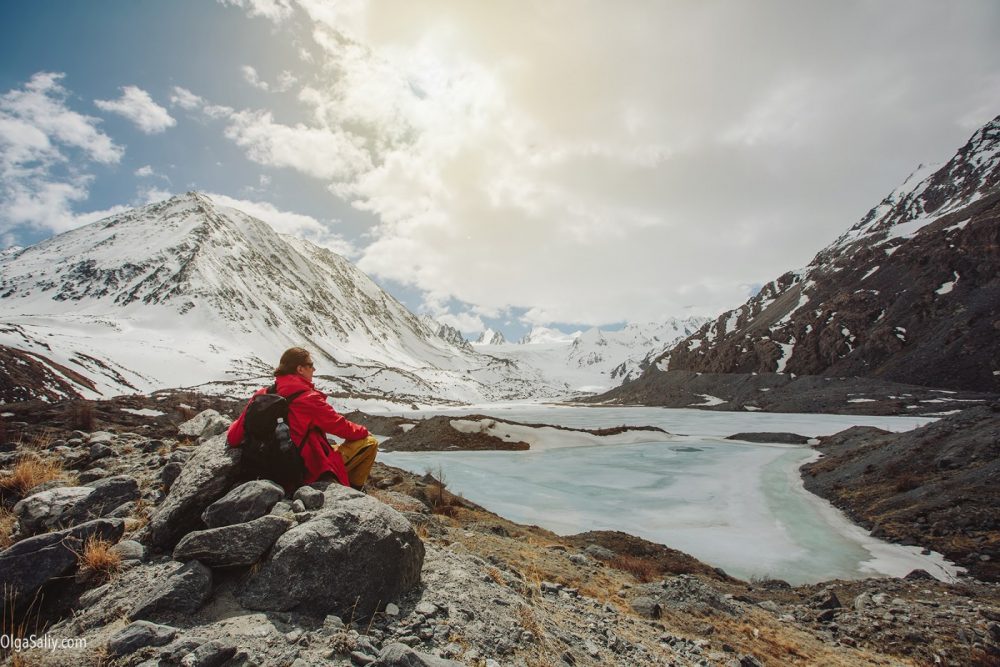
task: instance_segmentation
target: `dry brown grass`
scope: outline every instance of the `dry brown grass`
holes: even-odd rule
[[[14,493],[21,496],[27,491],[40,484],[59,478],[63,475],[62,461],[51,457],[23,456],[15,465],[12,471],[0,479],[0,487],[5,491]]]
[[[79,562],[81,569],[95,574],[99,579],[108,579],[120,570],[122,559],[120,555],[112,550],[113,545],[110,541],[100,538],[91,537],[85,542],[83,550],[79,557]]]
[[[13,542],[11,535],[17,522],[17,518],[12,511],[5,507],[0,506],[0,550],[4,550],[11,546]]]
[[[659,569],[654,561],[640,557],[627,555],[618,555],[608,561],[608,565],[616,569],[629,573],[639,581],[645,583],[652,581],[658,577],[659,573]]]

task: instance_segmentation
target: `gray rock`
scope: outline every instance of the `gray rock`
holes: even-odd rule
[[[306,509],[304,503],[300,500],[293,500],[291,504],[291,508],[292,512],[297,514],[305,512]]]
[[[210,409],[202,412],[191,419],[181,424],[178,428],[178,435],[195,438],[202,438],[207,439],[226,431],[231,423],[230,420],[223,417],[217,411]]]
[[[13,512],[17,517],[22,530],[26,533],[33,534],[42,530],[50,530],[58,525],[63,515],[75,504],[93,493],[94,489],[90,487],[59,487],[32,494],[16,503],[13,508]]]
[[[89,450],[89,456],[91,461],[94,461],[114,455],[114,451],[110,445],[102,443],[95,443],[97,444],[92,444]]]
[[[129,614],[131,619],[141,619],[173,613],[190,613],[195,611],[204,603],[211,591],[212,574],[210,569],[198,561],[190,561],[171,574],[150,593],[138,601]]]
[[[300,501],[306,510],[317,510],[323,507],[324,499],[323,493],[317,489],[308,486],[304,486],[297,489],[292,499]]]
[[[137,501],[130,501],[120,505],[112,511],[107,513],[105,516],[115,518],[127,518],[131,516],[135,513],[137,506]]]
[[[105,468],[95,467],[81,472],[78,476],[79,479],[82,484],[86,484],[109,476],[110,474]]]
[[[116,543],[124,532],[124,521],[120,519],[109,519],[103,518],[78,525],[70,528],[25,539],[0,553],[0,589],[17,595],[20,601],[27,603],[40,588],[51,579],[65,575],[75,567],[85,540],[91,537],[100,538]]]
[[[275,504],[270,511],[270,514],[277,515],[289,515],[293,514],[291,502],[283,500]]]
[[[383,648],[379,655],[377,664],[381,667],[463,667],[463,663],[418,652],[403,643],[392,643]]]
[[[388,601],[395,599],[418,583],[424,556],[424,546],[402,515],[381,503],[347,487],[332,484],[325,492],[324,508],[313,519],[290,529],[277,540],[269,556],[251,577],[239,597],[241,604],[247,609],[283,611],[301,608],[312,613],[330,613],[357,618],[368,617]],[[301,576],[301,572],[310,572],[308,577]]]
[[[169,489],[179,476],[183,468],[183,464],[179,462],[167,462],[160,471],[160,478],[165,487]]]
[[[189,533],[176,546],[173,553],[173,559],[181,561],[196,559],[211,567],[243,566],[255,563],[263,557],[281,535],[295,524],[294,520],[284,517],[266,515],[249,522],[236,524]]]
[[[95,491],[69,509],[64,519],[74,523],[78,523],[107,515],[125,503],[137,500],[141,494],[137,480],[127,475],[120,475],[105,478],[86,484]]]
[[[631,600],[631,606],[633,610],[640,615],[647,618],[657,619],[661,617],[662,613],[662,607],[653,597],[641,596]]]
[[[280,485],[268,480],[252,480],[233,489],[224,496],[209,506],[202,515],[202,519],[209,528],[216,528],[249,521],[265,516],[276,503],[284,497],[284,491]]]
[[[132,540],[124,540],[113,546],[111,551],[120,555],[123,560],[141,560],[145,558],[145,547],[139,542]]]
[[[206,637],[194,636],[183,636],[176,639],[161,650],[159,654],[160,660],[173,664],[179,663],[185,656],[210,640]]]
[[[839,599],[833,591],[825,591],[814,598],[812,606],[822,609],[837,609],[842,607],[842,604]]]
[[[138,498],[140,493],[136,480],[126,475],[102,479],[83,487],[62,487],[51,489],[34,494],[22,500],[15,505],[13,511],[17,515],[23,530],[28,533],[33,533],[81,523],[105,516],[124,503]]]
[[[85,436],[86,440],[90,445],[103,444],[110,444],[114,439],[114,435],[111,433],[103,431],[99,431],[91,434],[89,436]]]
[[[415,608],[415,612],[424,616],[431,617],[435,615],[439,612],[439,608],[432,603],[426,602],[420,602]]]
[[[224,640],[213,640],[204,643],[196,649],[182,658],[181,663],[182,667],[218,667],[224,664],[234,656],[237,650],[236,646]]]
[[[149,533],[153,546],[170,547],[181,536],[198,525],[201,513],[213,502],[225,493],[232,485],[239,473],[240,450],[226,446],[224,435],[212,438],[198,447],[171,488],[167,496],[150,519]]]
[[[109,656],[118,657],[129,655],[144,647],[151,646],[161,646],[170,642],[178,632],[177,628],[153,623],[146,621],[137,621],[130,624],[108,639],[107,645]]]

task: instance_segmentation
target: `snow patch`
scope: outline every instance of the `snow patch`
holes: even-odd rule
[[[126,408],[121,408],[121,411],[124,412],[139,416],[152,417],[164,416],[167,413],[147,408],[138,409]]]
[[[935,292],[936,294],[941,295],[947,294],[951,292],[959,280],[960,276],[959,276],[958,272],[953,272],[954,280],[943,283]]]

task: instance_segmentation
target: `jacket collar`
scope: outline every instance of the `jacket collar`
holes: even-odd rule
[[[286,395],[299,391],[308,390],[315,390],[314,384],[309,382],[303,377],[297,374],[281,375],[276,378],[277,389],[279,394]]]

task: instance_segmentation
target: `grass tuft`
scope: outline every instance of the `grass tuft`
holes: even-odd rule
[[[60,478],[63,473],[62,463],[59,459],[41,457],[31,455],[20,458],[10,473],[0,479],[0,489],[22,496],[31,489],[43,483]]]
[[[112,550],[113,545],[110,541],[100,538],[91,537],[85,542],[83,550],[79,557],[80,568],[93,573],[103,580],[109,579],[120,570],[122,560],[121,555]]]
[[[608,561],[608,565],[614,568],[630,574],[643,584],[657,579],[659,575],[659,569],[654,561],[636,556],[624,555],[618,555]]]

